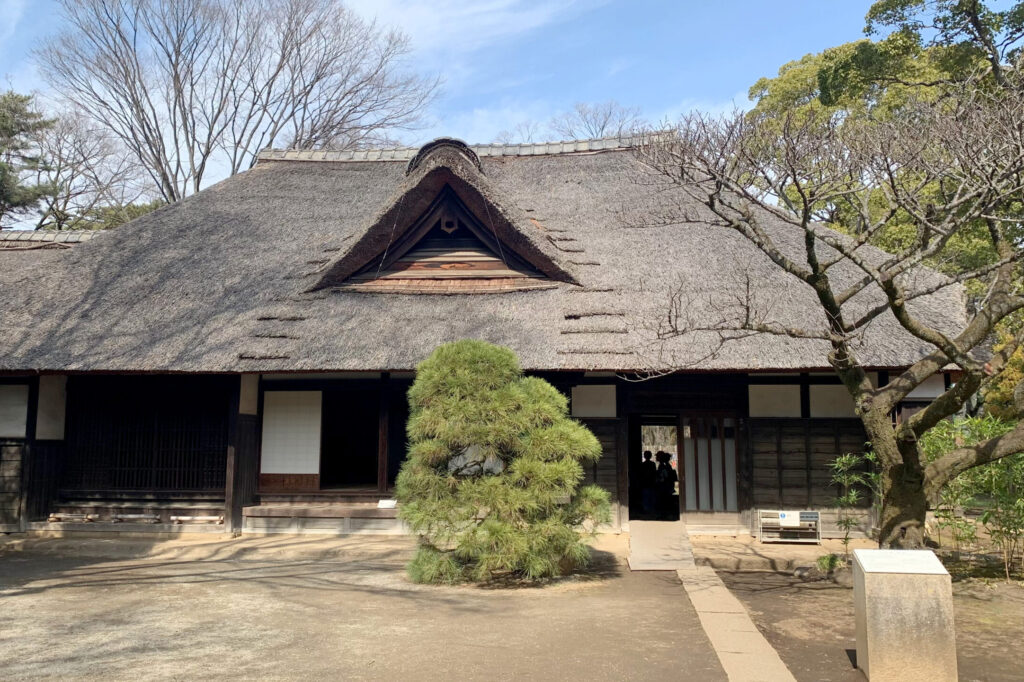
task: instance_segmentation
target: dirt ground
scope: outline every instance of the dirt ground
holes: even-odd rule
[[[757,626],[777,651],[798,680],[812,682],[863,682],[863,675],[853,667],[855,644],[852,590],[827,581],[805,582],[783,572],[717,571],[722,579],[749,611]],[[1024,666],[1020,654],[1020,645],[1024,638],[1024,587],[1014,583],[972,580],[953,583],[959,675],[961,681],[1018,682],[1024,678]]]
[[[690,538],[695,559],[698,563],[725,570],[789,571],[799,566],[814,566],[818,557],[832,553],[841,554],[845,551],[839,539],[824,539],[820,544],[762,543],[756,538],[750,536],[730,537],[699,535]],[[878,548],[876,542],[864,539],[853,539],[849,550]]]
[[[537,588],[420,587],[406,581],[402,566],[411,553],[407,542],[368,538],[274,542],[245,546],[243,540],[157,546],[125,541],[52,541],[0,551],[0,669],[3,680],[72,679],[136,680],[251,679],[651,679],[723,680],[725,675],[674,572],[630,573],[623,565],[624,537],[604,540],[593,573]]]

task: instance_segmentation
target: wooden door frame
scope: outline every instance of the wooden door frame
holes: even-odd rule
[[[679,453],[680,471],[680,491],[679,500],[681,517],[688,512],[686,503],[687,499],[685,477],[685,419],[704,420],[711,418],[717,421],[722,459],[722,479],[723,513],[734,513],[728,511],[728,498],[727,491],[728,483],[725,462],[724,420],[733,419],[734,437],[734,475],[736,479],[736,505],[738,514],[740,507],[740,416],[738,410],[680,410],[678,414],[677,429],[677,449]],[[701,513],[700,505],[699,470],[697,441],[694,437],[694,483],[695,509],[688,513]],[[708,440],[708,473],[713,472],[711,438],[710,431],[706,436]],[[709,504],[711,508],[706,513],[715,513],[713,482],[709,482]]]

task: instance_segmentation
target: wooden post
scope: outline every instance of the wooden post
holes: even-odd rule
[[[776,453],[778,494],[777,496],[780,509],[783,504],[783,487],[782,462],[783,424],[781,421],[776,424]]]
[[[726,460],[725,441],[725,432],[724,419],[720,416],[717,421],[718,429],[718,436],[720,447],[721,458],[722,502],[722,511],[728,511],[728,486]]]
[[[685,432],[686,420],[683,413],[679,412],[676,416],[676,423],[677,433],[676,437],[677,457],[677,469],[679,489],[679,510],[681,520],[687,509],[686,478],[687,474],[686,470],[685,447]]]
[[[381,375],[381,385],[379,395],[378,432],[378,475],[377,486],[379,492],[386,493],[388,489],[388,441],[390,421],[390,374],[384,371]]]
[[[27,503],[28,499],[28,491],[30,483],[29,477],[33,475],[34,454],[38,411],[39,383],[39,376],[33,376],[29,384],[26,431],[24,444],[22,448],[20,467],[20,486],[18,503],[19,527],[22,532],[27,531],[28,513]]]
[[[228,440],[226,461],[224,522],[226,531],[235,532],[240,530],[242,524],[240,500],[238,498],[239,473],[237,444],[238,438],[238,419],[240,399],[241,375],[230,392],[228,423]]]
[[[620,415],[615,426],[616,454],[616,494],[617,502],[616,525],[620,530],[623,525],[629,521],[629,496],[630,492],[629,481],[629,460],[631,451],[629,441],[631,434],[628,418],[624,417]]]
[[[804,421],[805,435],[804,439],[805,455],[805,461],[806,501],[806,506],[809,510],[812,506],[812,489],[813,485],[812,472],[812,450],[811,423],[809,419]]]

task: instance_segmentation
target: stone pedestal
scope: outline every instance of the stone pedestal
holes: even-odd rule
[[[856,630],[857,665],[871,682],[900,681],[957,682],[957,670],[951,578],[934,553],[927,550],[859,550],[854,550],[854,594]]]

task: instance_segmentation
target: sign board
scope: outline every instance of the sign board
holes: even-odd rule
[[[897,550],[875,549],[855,549],[853,553],[855,561],[859,564],[864,573],[890,573],[936,575],[948,575],[947,571],[933,552],[929,550]]]
[[[780,527],[787,528],[795,528],[800,527],[801,520],[799,511],[779,511],[779,521]]]

